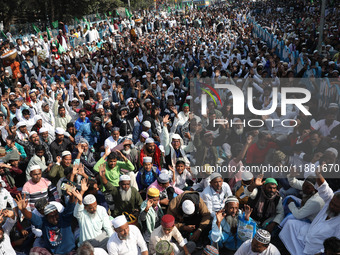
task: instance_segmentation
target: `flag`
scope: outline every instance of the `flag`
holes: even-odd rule
[[[58,28],[58,23],[59,23],[57,19],[56,21],[52,22],[52,25],[55,29]]]
[[[119,16],[121,15],[119,13],[116,9],[116,15]]]
[[[125,8],[125,12],[127,17],[130,18],[133,16],[129,11],[129,10]]]
[[[108,19],[106,12],[104,15],[106,20]]]
[[[180,4],[180,9],[182,9],[182,1]]]
[[[77,24],[80,23],[79,19],[76,17],[74,19]]]
[[[168,8],[168,13],[171,13],[171,9],[169,5]]]
[[[97,11],[96,18],[97,16],[97,19],[101,20],[101,17]]]
[[[46,29],[48,40],[51,40],[51,33],[48,27]]]
[[[109,15],[111,16],[112,14],[113,13],[109,11]]]
[[[41,32],[40,29],[33,24],[32,25],[32,26],[36,33],[40,33]]]
[[[1,30],[1,34],[6,40],[7,38],[7,37],[3,30]]]
[[[91,27],[89,22],[87,21],[85,17],[83,17],[83,21],[88,25],[88,29],[90,29],[90,27]]]
[[[58,51],[59,55],[60,54],[64,52],[66,52],[64,48],[63,48],[61,44],[59,44]]]

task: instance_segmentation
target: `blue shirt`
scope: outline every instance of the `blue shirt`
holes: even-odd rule
[[[99,137],[100,133],[92,129],[91,123],[84,123],[79,129],[77,134],[76,137],[80,136],[87,140],[88,141],[90,146],[92,147],[94,144],[98,142]]]
[[[76,120],[75,125],[76,130],[79,130],[82,125],[88,123],[90,123],[90,121],[88,117],[85,117],[85,118],[84,122],[80,117]]]
[[[32,213],[31,221],[33,225],[42,230],[43,233],[44,247],[50,251],[54,254],[66,254],[70,252],[75,249],[75,241],[71,226],[72,218],[75,205],[74,203],[68,203],[63,213],[59,213],[59,220],[57,225],[53,225],[49,223],[45,217],[40,217]]]

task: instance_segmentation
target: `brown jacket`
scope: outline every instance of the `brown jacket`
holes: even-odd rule
[[[167,213],[174,216],[176,224],[175,225],[180,231],[183,225],[184,226],[185,226],[182,208],[182,204],[184,200],[186,200],[189,196],[194,198],[193,201],[195,205],[198,204],[198,213],[202,218],[199,226],[203,231],[210,223],[211,219],[211,215],[206,205],[202,199],[199,195],[199,193],[195,191],[185,191],[185,192],[171,200],[170,204],[169,205]],[[195,200],[197,200],[196,202],[195,204]],[[185,197],[185,199],[182,198]]]

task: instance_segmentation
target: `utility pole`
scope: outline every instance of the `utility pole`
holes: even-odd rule
[[[317,50],[319,51],[319,55],[321,53],[323,37],[324,28],[325,14],[326,0],[322,0],[321,11],[320,19],[319,36]]]
[[[130,7],[130,0],[128,0],[128,4],[129,12],[131,12]]]

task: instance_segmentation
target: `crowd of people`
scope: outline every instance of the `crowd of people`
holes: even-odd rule
[[[340,22],[339,7],[326,7],[325,27],[321,50],[317,50],[320,5],[301,1],[276,3],[246,2],[221,4],[163,14],[146,12],[131,19],[123,18],[71,28],[62,23],[56,39],[45,33],[21,39],[2,41],[0,51],[3,61],[0,66],[1,107],[0,120],[0,220],[3,224],[0,230],[0,254],[92,254],[127,255],[218,254],[309,255],[322,254],[331,255],[340,254],[340,194],[339,169],[340,129],[338,96],[340,36],[339,27]],[[308,115],[297,105],[285,105],[272,91],[290,87],[298,87],[311,90],[311,98],[303,107],[312,114]],[[229,84],[249,95],[247,88],[253,88],[253,105],[245,103],[246,115],[234,115],[235,108],[243,108],[229,89],[214,89],[214,84]],[[289,167],[289,172],[269,175],[259,172],[247,171],[248,166],[270,166]],[[328,88],[331,97],[320,105],[318,99],[325,80],[334,82]],[[271,109],[274,104],[278,107],[269,115],[256,116],[249,111],[250,107],[263,110]],[[207,100],[206,112],[202,111],[203,94],[211,94],[207,89],[217,93]],[[247,120],[256,118],[266,124],[261,126],[247,125]],[[212,170],[226,165],[237,171],[221,172]],[[81,38],[87,43],[77,45],[77,38]],[[291,121],[290,127],[282,124],[287,119]],[[4,58],[16,52],[16,58]],[[312,88],[301,81],[307,79]]]

